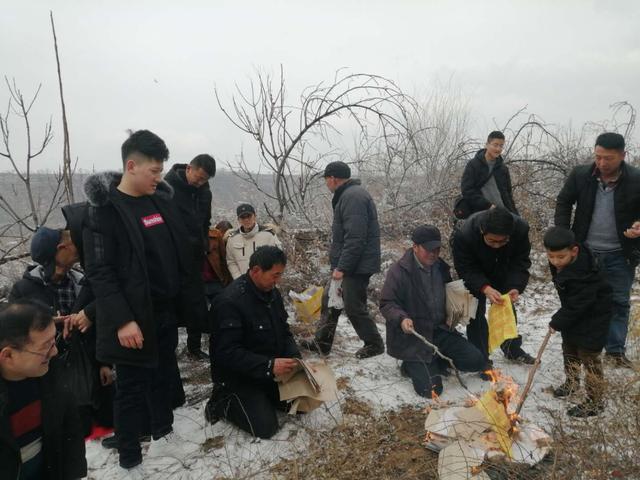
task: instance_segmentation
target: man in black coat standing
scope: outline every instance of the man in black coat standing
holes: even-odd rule
[[[177,344],[177,314],[193,318],[201,300],[192,296],[189,253],[179,245],[188,234],[170,198],[171,188],[162,181],[162,170],[169,153],[164,141],[150,131],[141,130],[132,134],[122,145],[123,174],[108,172],[89,177],[84,186],[91,206],[83,236],[86,270],[97,300],[96,328],[98,361],[116,365],[116,396],[114,405],[115,427],[121,467],[135,470],[132,475],[144,476],[139,438],[144,431],[146,418],[150,418],[152,439],[147,456],[165,455],[172,445],[185,442],[173,432],[172,393],[179,378],[175,351]]]
[[[51,314],[42,306],[25,302],[11,304],[0,313],[0,471],[3,479],[53,480],[73,480],[84,478],[87,473],[84,440],[77,411],[72,394],[55,374],[56,330]]]
[[[416,393],[430,398],[433,391],[440,396],[443,388],[441,376],[450,365],[434,354],[433,350],[411,333],[416,331],[437,347],[443,355],[452,359],[456,368],[463,371],[484,371],[488,365],[484,355],[451,326],[447,324],[446,311],[446,283],[451,282],[450,267],[439,256],[441,244],[441,233],[435,226],[423,225],[415,229],[412,234],[413,246],[396,262],[389,268],[381,294],[380,310],[386,321],[387,347],[388,354],[402,361],[401,372],[411,378]]]
[[[192,249],[190,253],[192,260],[191,271],[194,278],[194,288],[201,290],[204,297],[204,289],[201,274],[208,245],[208,232],[211,222],[211,208],[212,194],[208,181],[216,175],[216,164],[214,158],[207,154],[200,154],[193,158],[189,164],[175,164],[164,177],[165,181],[174,188],[173,200],[187,228],[188,236],[184,241]],[[200,360],[206,360],[210,357],[201,349],[201,330],[194,327],[188,327],[187,349],[191,357]],[[205,324],[206,311],[201,312],[204,319],[198,323]],[[187,324],[185,318],[180,324]]]
[[[488,359],[488,326],[485,312],[487,299],[492,303],[503,304],[502,294],[508,294],[514,304],[528,284],[529,276],[531,246],[528,235],[530,227],[525,220],[512,214],[503,207],[496,207],[489,210],[472,214],[452,235],[452,253],[456,270],[466,287],[479,301],[475,318],[471,320],[467,328],[467,337]],[[534,359],[522,349],[522,336],[506,341],[500,346],[506,358],[526,364],[534,364]]]
[[[328,164],[324,172],[326,186],[333,194],[332,204],[333,208],[332,242],[329,254],[332,273],[322,300],[322,314],[314,339],[301,342],[301,347],[327,355],[331,350],[341,309],[328,308],[328,299],[330,281],[341,281],[342,294],[345,312],[356,332],[365,345],[356,352],[356,358],[363,359],[384,353],[384,344],[376,325],[369,313],[367,305],[367,290],[371,275],[380,271],[381,258],[380,247],[380,234],[376,206],[371,196],[361,185],[359,180],[350,178],[351,172],[349,166],[343,162],[338,161]]]
[[[215,299],[213,334],[212,377],[216,384],[205,412],[208,421],[213,422],[220,418],[224,418],[255,437],[270,438],[278,431],[276,409],[284,409],[285,404],[279,400],[279,391],[275,378],[291,372],[297,364],[295,358],[301,357],[289,328],[281,294],[276,287],[286,266],[286,254],[276,246],[261,246],[250,257],[249,271],[239,277]]]
[[[461,192],[463,197],[468,203],[472,213],[498,206],[505,208],[514,214],[518,214],[513,197],[511,178],[507,167],[501,154],[505,144],[505,135],[499,131],[493,131],[488,136],[485,148],[478,151],[474,157],[467,163],[461,179]]]
[[[630,295],[636,268],[640,260],[640,170],[625,162],[625,141],[623,136],[617,133],[603,133],[597,137],[594,152],[595,160],[593,164],[576,166],[569,175],[556,200],[555,221],[556,226],[571,227],[578,242],[587,245],[596,257],[613,290],[613,312],[604,356],[616,366],[631,368],[633,363],[626,357],[625,350],[630,308]],[[572,211],[575,203],[575,212],[572,224]]]

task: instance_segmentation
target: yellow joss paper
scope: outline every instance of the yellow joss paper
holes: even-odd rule
[[[495,304],[491,304],[488,314],[488,325],[489,331],[488,352],[490,353],[502,344],[506,340],[518,337],[514,313],[510,297],[506,294],[501,296],[505,302],[501,305]]]
[[[502,451],[510,458],[512,458],[511,446],[512,442],[509,433],[511,427],[511,423],[507,415],[504,405],[498,401],[494,390],[488,390],[483,395],[474,406],[483,412],[488,421],[491,425],[491,429],[496,433],[497,440]]]

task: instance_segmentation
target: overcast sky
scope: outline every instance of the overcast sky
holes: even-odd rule
[[[120,167],[119,149],[128,129],[148,128],[163,137],[171,152],[171,162],[186,162],[196,154],[207,151],[222,161],[232,161],[242,148],[251,157],[252,140],[237,132],[224,118],[215,104],[212,87],[217,86],[223,98],[229,98],[236,83],[244,87],[257,68],[276,73],[283,64],[291,103],[305,86],[331,79],[337,68],[349,67],[350,71],[375,73],[390,78],[408,93],[426,97],[435,84],[452,81],[470,101],[474,134],[483,135],[523,106],[552,123],[580,125],[583,121],[609,118],[609,104],[626,99],[640,109],[640,1],[437,1],[433,0],[359,1],[247,1],[73,1],[3,0],[0,15],[0,73],[16,80],[26,96],[42,84],[42,91],[33,111],[33,130],[41,133],[43,122],[52,114],[55,140],[35,168],[55,168],[62,154],[62,127],[49,10],[54,11],[61,58],[73,158],[78,157],[80,168],[101,170]],[[20,152],[18,119],[12,119],[16,153]],[[0,105],[6,105],[8,90],[0,88]],[[6,161],[0,158],[0,171],[8,168]]]

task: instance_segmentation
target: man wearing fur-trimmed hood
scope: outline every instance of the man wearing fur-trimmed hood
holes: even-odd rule
[[[97,308],[96,331],[98,360],[116,365],[115,425],[121,468],[139,471],[144,476],[139,438],[143,431],[145,418],[150,418],[151,430],[154,439],[146,456],[165,456],[172,444],[180,441],[173,432],[172,393],[179,378],[175,353],[177,342],[177,313],[189,318],[198,302],[189,298],[189,260],[184,249],[180,249],[180,240],[186,237],[185,227],[171,201],[172,188],[162,181],[162,170],[169,153],[163,140],[147,130],[133,132],[121,147],[125,173],[106,172],[88,177],[84,190],[91,205],[83,237],[87,275],[96,294]]]

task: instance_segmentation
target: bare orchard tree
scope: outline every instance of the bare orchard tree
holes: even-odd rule
[[[296,105],[287,103],[284,74],[281,66],[279,77],[274,79],[271,75],[259,73],[246,92],[237,89],[237,94],[232,99],[232,109],[225,108],[216,89],[215,95],[219,106],[228,119],[239,129],[252,136],[257,143],[259,155],[259,171],[254,173],[242,156],[236,165],[228,165],[234,173],[251,184],[276,205],[276,212],[267,211],[274,221],[281,224],[286,214],[298,216],[312,223],[311,205],[319,184],[320,166],[326,162],[328,157],[341,154],[334,146],[336,138],[353,125],[365,136],[384,131],[388,135],[404,135],[407,130],[407,112],[415,108],[415,103],[390,80],[376,75],[360,73],[348,74],[339,70],[330,84],[321,83],[303,90]],[[273,189],[268,191],[257,180],[257,173],[272,173]]]
[[[40,140],[34,141],[29,115],[41,89],[40,84],[31,98],[25,98],[15,81],[10,82],[6,76],[5,80],[9,93],[9,100],[4,115],[0,114],[0,131],[2,135],[2,145],[0,149],[0,156],[6,161],[4,170],[12,170],[17,180],[17,185],[12,183],[11,188],[3,188],[0,192],[0,211],[5,219],[0,225],[0,264],[26,256],[23,248],[38,227],[45,224],[54,210],[64,201],[63,175],[60,171],[54,175],[53,182],[48,185],[50,192],[42,192],[42,186],[36,187],[33,182],[36,177],[40,180],[49,176],[33,174],[33,161],[44,152],[52,139],[52,129],[50,121],[46,123]],[[15,153],[11,141],[10,117],[22,118],[25,142],[23,156]]]

